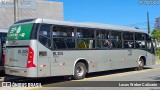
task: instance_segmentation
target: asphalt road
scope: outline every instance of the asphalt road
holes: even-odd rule
[[[71,80],[67,80],[62,77],[41,78],[35,79],[30,79],[18,77],[15,78],[15,77],[8,76],[8,82],[23,83],[40,83],[42,84],[42,88],[28,88],[31,90],[92,90],[102,90],[106,89],[113,90],[117,89],[118,90],[136,90],[134,89],[141,90],[160,90],[160,87],[129,87],[121,86],[118,84],[125,83],[127,86],[127,84],[134,83],[153,83],[156,81],[160,81],[160,64],[157,64],[150,67],[146,67],[144,70],[140,71],[135,71],[132,69],[128,69],[116,70],[101,72],[88,74],[86,78],[82,80],[75,80],[77,81]],[[2,88],[2,89],[11,90],[14,88]],[[2,85],[2,82],[0,82],[0,85]],[[138,82],[140,81],[145,81],[143,82]],[[1,75],[0,75],[1,78],[3,76]],[[158,83],[159,86],[160,84],[160,83]],[[153,82],[150,81],[155,81]],[[155,83],[157,84],[157,82]]]

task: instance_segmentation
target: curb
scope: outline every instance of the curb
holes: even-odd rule
[[[0,77],[0,80],[1,82],[4,81],[4,77]]]

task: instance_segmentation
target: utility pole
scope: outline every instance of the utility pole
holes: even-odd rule
[[[150,25],[149,16],[149,12],[147,12],[147,24],[148,30],[148,34],[150,34]]]
[[[17,7],[17,0],[14,0],[14,22],[16,22],[16,16],[17,18],[16,14],[17,10],[16,11]]]

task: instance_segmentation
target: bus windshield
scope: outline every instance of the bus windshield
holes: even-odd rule
[[[15,40],[28,40],[30,38],[32,27],[33,27],[33,23],[29,23],[31,24],[23,24],[19,25],[11,26],[7,35],[7,39],[8,41]]]

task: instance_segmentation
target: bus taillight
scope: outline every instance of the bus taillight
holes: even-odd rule
[[[34,67],[36,67],[34,63],[33,62],[34,56],[34,52],[32,48],[30,47],[28,47],[28,57],[27,64],[27,68]]]

